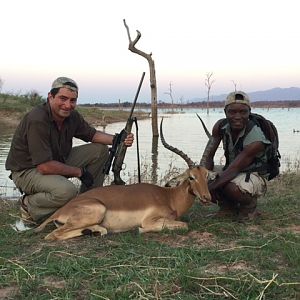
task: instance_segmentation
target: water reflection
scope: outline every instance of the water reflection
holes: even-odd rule
[[[167,142],[171,145],[181,150],[189,155],[193,161],[198,163],[207,141],[207,137],[203,130],[200,122],[196,115],[197,112],[204,121],[210,131],[217,120],[225,116],[222,109],[216,109],[207,116],[205,110],[188,110],[179,114],[169,114],[160,112],[159,117],[159,121],[164,116],[164,134]],[[163,147],[158,137],[152,137],[152,132],[151,119],[139,121],[138,125],[139,148],[141,164],[142,178],[146,178],[148,182],[156,183],[160,184],[162,179],[173,166],[183,171],[187,166],[183,159]],[[300,133],[293,132],[293,128],[299,130],[298,117],[300,112],[300,108],[294,108],[289,110],[285,109],[272,109],[268,110],[258,109],[253,109],[253,112],[262,114],[267,118],[271,119],[278,129],[280,142],[280,150],[282,157],[282,165],[281,172],[290,169],[299,169],[300,153]],[[14,188],[13,183],[8,178],[9,172],[6,171],[4,166],[13,133],[11,129],[0,127],[0,189],[0,194],[11,195],[18,192]],[[128,149],[124,162],[126,167],[122,172],[122,179],[129,183],[133,182],[129,179],[133,177],[137,178],[137,148],[136,145]],[[108,133],[118,133],[124,128],[125,122],[106,125],[105,131]],[[216,163],[220,165],[220,161],[224,161],[223,151],[221,147],[217,150],[216,159]],[[74,139],[74,145],[78,145],[84,142]],[[104,130],[100,125],[98,130]]]
[[[151,175],[151,179],[152,179],[151,183],[156,184],[157,184],[158,178],[158,141],[159,137],[152,136],[152,149],[151,153],[152,161],[151,171],[152,169]]]
[[[4,196],[9,195],[19,194],[18,190],[15,187],[13,183],[8,177],[10,173],[10,172],[6,171],[5,168],[5,163],[7,155],[9,150],[14,129],[8,127],[1,123],[0,130],[0,197]]]

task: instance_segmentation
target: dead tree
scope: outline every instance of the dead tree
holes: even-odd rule
[[[211,80],[211,79],[213,75],[213,73],[211,72],[206,74],[205,84],[207,88],[207,116],[209,113],[209,109],[210,93],[212,85],[214,82],[214,80]]]
[[[172,82],[170,82],[169,85],[169,91],[164,93],[167,94],[170,96],[171,100],[171,110],[173,114],[174,112],[174,102],[172,88]]]
[[[237,83],[233,80],[231,80],[234,86],[234,92],[238,91],[237,90]]]
[[[180,100],[180,104],[181,108],[180,108],[182,112],[183,110],[183,108],[184,96],[181,96],[179,100]]]
[[[123,19],[124,25],[127,31],[129,41],[129,45],[128,49],[132,52],[137,54],[147,59],[149,65],[150,73],[150,77],[151,99],[151,105],[152,125],[152,129],[153,137],[157,137],[159,136],[158,131],[157,108],[157,88],[156,81],[155,66],[154,61],[152,58],[152,53],[148,54],[140,50],[135,47],[137,43],[141,37],[141,35],[140,31],[136,30],[137,34],[136,38],[132,41],[130,34],[129,28],[126,23],[125,19]]]

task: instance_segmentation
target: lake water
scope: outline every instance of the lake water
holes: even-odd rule
[[[193,161],[199,162],[202,153],[207,142],[207,138],[200,122],[196,115],[197,112],[204,121],[210,131],[217,120],[224,117],[224,113],[222,109],[211,110],[208,116],[206,110],[192,109],[174,114],[169,114],[163,111],[159,111],[159,122],[164,117],[163,129],[165,138],[168,143],[189,155]],[[153,145],[152,138],[152,134],[151,119],[138,121],[138,133],[141,170],[145,172],[152,182],[159,182],[173,166],[183,171],[187,166],[183,159],[163,147],[159,138],[157,146]],[[282,164],[281,171],[300,169],[300,133],[292,130],[300,130],[300,108],[282,109],[253,109],[253,112],[262,114],[273,122],[278,130],[280,142],[280,152],[282,156]],[[6,171],[4,166],[6,158],[10,145],[12,133],[0,128],[0,196],[9,197],[18,195],[18,191],[15,188],[12,181],[8,179],[9,172]],[[128,148],[125,159],[125,170],[121,172],[123,180],[130,182],[132,177],[137,174],[137,152],[136,143],[130,148]],[[106,127],[105,131],[109,133],[115,133],[119,132],[124,128],[125,123],[118,123],[110,124]],[[223,150],[219,147],[216,157],[216,163],[224,162]],[[79,145],[83,143],[75,139],[73,145]],[[133,131],[135,134],[135,129],[133,125]]]

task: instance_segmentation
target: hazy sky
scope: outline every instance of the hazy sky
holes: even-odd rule
[[[143,71],[146,75],[139,101],[150,101],[149,67],[146,59],[128,50],[128,38],[123,22],[124,17],[130,29],[132,38],[136,38],[136,30],[140,31],[142,36],[136,47],[147,53],[152,52],[156,67],[158,90],[158,100],[169,101],[169,83],[172,83],[173,96],[176,102],[182,97],[186,101],[196,97],[205,97],[207,92],[205,85],[206,73],[213,72],[212,94],[228,93],[234,89],[233,81],[238,88],[250,92],[278,87],[300,86],[300,34],[298,0],[154,0],[150,1],[138,0],[2,0],[0,24],[1,31],[0,70],[0,77],[4,82],[2,90],[6,92],[24,93],[34,89],[46,97],[52,81],[59,76],[69,76],[79,83],[80,91],[79,102],[101,102],[132,101]]]

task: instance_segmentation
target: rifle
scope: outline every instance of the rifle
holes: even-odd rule
[[[138,88],[136,93],[126,125],[124,129],[120,133],[115,135],[112,145],[109,149],[109,157],[105,165],[103,170],[104,174],[108,175],[112,164],[112,170],[114,174],[114,180],[112,184],[120,185],[124,185],[125,183],[120,176],[120,171],[121,171],[127,148],[127,146],[123,143],[130,131],[131,133],[132,125],[136,118],[132,117],[133,113],[137,100],[144,78],[146,72],[143,72]]]

